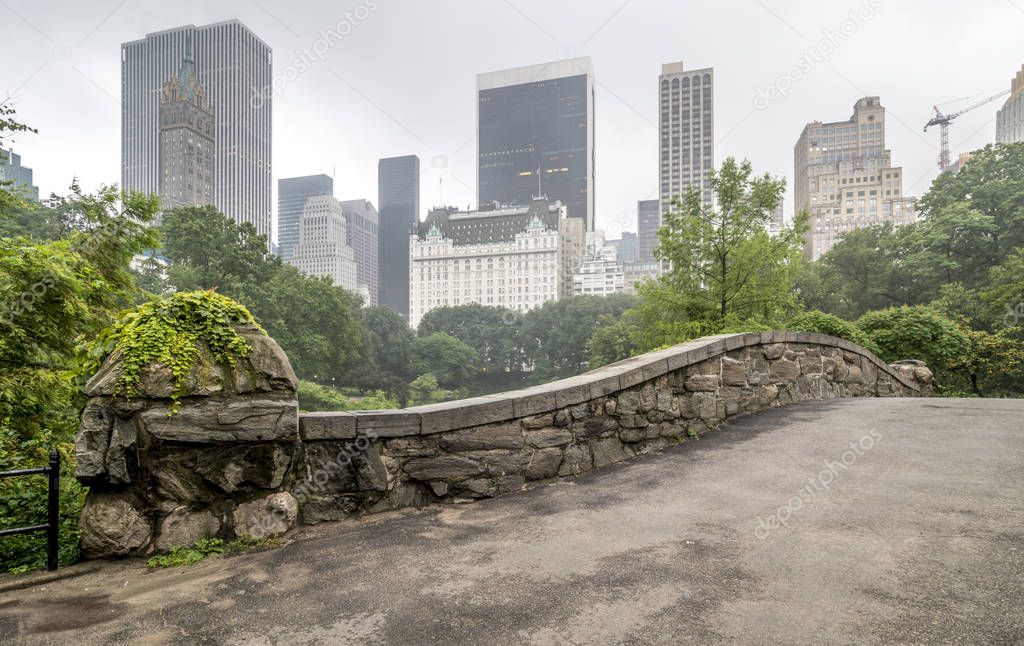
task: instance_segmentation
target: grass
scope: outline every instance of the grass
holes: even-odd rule
[[[230,556],[242,553],[281,545],[285,543],[283,539],[275,537],[256,538],[248,537],[242,537],[227,543],[220,539],[201,539],[191,546],[175,546],[169,553],[153,556],[147,562],[147,567],[152,569],[185,566],[190,566],[210,556]]]

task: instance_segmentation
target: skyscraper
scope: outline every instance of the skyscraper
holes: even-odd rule
[[[583,219],[587,231],[594,231],[595,158],[594,141],[594,87],[592,67],[589,56],[481,74],[477,78],[478,108],[478,199],[481,206],[493,202],[511,205],[529,205],[535,196],[543,195],[566,205],[568,216]]]
[[[620,239],[607,240],[607,245],[615,249],[616,253],[616,260],[621,264],[637,263],[639,258],[638,239],[636,232],[622,231]]]
[[[1024,67],[1023,65],[1011,82],[1011,93],[997,113],[996,143],[1012,143],[1024,141]]]
[[[659,82],[659,113],[660,193],[659,226],[661,214],[670,209],[672,199],[693,187],[700,190],[704,204],[711,204],[713,198],[710,185],[710,174],[714,166],[714,73],[712,67],[686,71],[683,62],[663,64]]]
[[[864,227],[886,223],[898,226],[915,221],[914,198],[902,196],[902,168],[891,166],[891,151],[885,148],[885,110],[877,96],[862,97],[855,103],[853,114],[848,120],[828,123],[812,122],[806,125],[795,147],[795,214],[807,210],[810,214],[810,228],[806,235],[805,254],[809,259],[817,259],[831,248],[844,233]]]
[[[379,236],[380,244],[379,303],[390,308],[408,320],[409,314],[410,236],[419,222],[420,196],[420,159],[414,155],[380,159],[378,165]]]
[[[661,219],[660,200],[656,199],[638,201],[637,205],[638,213],[638,231],[637,235],[638,253],[638,262],[647,264],[656,262],[654,252],[659,243],[658,232],[661,226]]]
[[[299,222],[306,202],[309,198],[317,196],[334,196],[333,179],[325,174],[278,179],[277,252],[283,261],[289,261],[292,257],[293,248],[299,241]]]
[[[346,224],[347,243],[353,249],[357,270],[357,290],[364,295],[368,306],[377,306],[379,296],[379,213],[372,203],[364,199],[340,201]]]
[[[21,164],[21,157],[10,149],[0,149],[0,182],[11,182],[3,188],[10,192],[15,192],[24,198],[39,202],[39,188],[33,185],[33,173],[32,169]]]
[[[335,197],[328,195],[322,195],[308,198],[303,207],[299,222],[299,240],[292,250],[292,256],[289,262],[304,273],[331,278],[334,284],[352,292],[357,292],[357,271],[353,250],[348,246],[345,220],[341,205]]]
[[[186,206],[202,206],[213,203],[212,183],[214,146],[214,116],[207,108],[204,88],[196,76],[192,52],[187,52],[177,75],[164,83],[161,92],[159,110],[160,207],[165,210]]]
[[[149,34],[144,39],[123,43],[121,47],[122,83],[121,107],[122,149],[122,186],[126,189],[158,194],[160,188],[159,110],[162,84],[176,74],[188,51],[194,52],[195,74],[204,88],[214,123],[214,144],[212,189],[214,206],[238,222],[250,222],[270,239],[272,226],[271,187],[271,99],[266,90],[272,83],[271,48],[239,21],[231,20],[199,27],[189,25]]]

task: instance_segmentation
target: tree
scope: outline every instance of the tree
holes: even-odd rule
[[[325,380],[341,378],[347,371],[357,366],[364,355],[364,333],[359,313],[360,299],[325,278],[306,275],[269,253],[267,241],[250,223],[238,224],[211,206],[174,209],[164,214],[161,227],[164,243],[163,253],[172,263],[168,271],[169,282],[178,290],[214,289],[241,302],[286,351],[299,377]]]
[[[422,337],[440,333],[446,334],[460,340],[478,353],[482,367],[486,372],[497,373],[520,370],[523,360],[519,331],[522,315],[512,310],[473,303],[459,306],[446,306],[431,310],[421,319],[417,334]]]
[[[464,386],[477,370],[479,355],[475,350],[458,339],[443,333],[435,333],[428,336],[417,337],[412,344],[411,354],[412,358],[411,363],[412,371],[417,374],[432,373],[441,386],[448,388]]]
[[[369,362],[380,371],[407,379],[412,377],[409,364],[411,348],[415,335],[403,318],[391,309],[382,306],[362,308],[361,313],[363,326],[366,334],[366,343]]]
[[[587,343],[594,333],[603,317],[618,318],[628,309],[638,304],[635,296],[621,294],[606,296],[581,296],[546,302],[540,307],[527,312],[523,319],[520,336],[523,344],[523,353],[527,362],[532,365],[535,381],[572,376],[583,372],[588,368],[590,360]]]
[[[711,323],[711,327],[728,325],[730,321],[769,321],[796,308],[793,290],[796,272],[801,263],[803,239],[807,216],[801,213],[793,225],[773,238],[768,235],[767,226],[773,212],[781,202],[786,180],[766,175],[754,178],[751,163],[728,158],[719,171],[711,173],[710,184],[716,198],[714,207],[704,203],[699,190],[694,189],[674,199],[659,235],[658,258],[671,268],[656,282],[646,284],[640,291],[644,299],[656,300],[664,310],[658,315],[677,323],[694,320]]]

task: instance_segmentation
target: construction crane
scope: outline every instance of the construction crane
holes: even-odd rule
[[[938,159],[938,168],[944,172],[950,165],[949,140],[949,126],[952,121],[963,114],[997,99],[1009,93],[1008,89],[986,98],[954,113],[948,114],[943,114],[937,105],[933,107],[935,115],[924,125],[925,133],[930,126],[940,125],[940,153]]]

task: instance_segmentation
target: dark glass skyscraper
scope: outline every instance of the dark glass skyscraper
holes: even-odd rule
[[[395,311],[408,320],[409,312],[409,249],[410,235],[419,221],[420,161],[416,155],[380,159],[378,165],[378,185],[380,260],[379,282],[380,286],[379,303]]]
[[[278,209],[277,254],[285,261],[292,260],[293,248],[299,241],[299,223],[305,203],[310,197],[321,196],[333,196],[333,179],[325,174],[278,179]]]
[[[654,252],[659,243],[658,232],[661,226],[660,200],[656,199],[638,201],[638,259],[640,263],[647,264],[656,262]]]
[[[481,205],[491,203],[527,205],[540,193],[567,206],[568,216],[584,219],[586,231],[594,231],[594,91],[590,58],[584,57],[478,75],[478,200]]]

